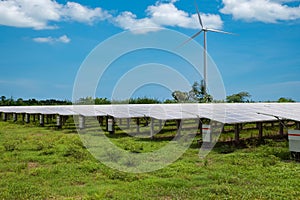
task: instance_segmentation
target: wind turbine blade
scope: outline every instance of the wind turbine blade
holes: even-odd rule
[[[195,5],[197,12],[198,17],[200,25],[201,25],[201,28],[203,28],[203,24],[202,21],[198,7],[196,0],[195,1]]]
[[[197,37],[203,30],[201,30],[195,34],[187,40],[177,47],[182,47],[183,46],[189,42],[193,39]]]
[[[235,35],[237,34],[232,33],[219,30],[215,29],[206,29],[207,31],[219,33],[228,34]]]
[[[203,30],[200,30],[200,31],[193,35],[189,40],[193,39],[199,35]]]

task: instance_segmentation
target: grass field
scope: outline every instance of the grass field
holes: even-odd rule
[[[245,140],[240,147],[235,147],[229,142],[225,142],[233,133],[229,132],[228,135],[222,135],[224,142],[217,144],[213,151],[203,160],[198,157],[199,146],[196,138],[193,144],[180,159],[163,169],[149,173],[133,174],[117,171],[107,167],[92,157],[82,144],[80,138],[74,129],[67,129],[57,130],[52,127],[38,127],[32,124],[17,124],[10,122],[0,122],[0,199],[300,199],[300,164],[290,160],[287,139],[265,139],[261,141],[254,139]],[[159,134],[157,141],[146,140],[141,144],[136,143],[131,137],[124,135],[110,138],[114,143],[118,143],[129,151],[149,151],[150,146],[153,150],[168,141],[159,141]],[[246,135],[257,135],[257,129],[253,133],[249,130]],[[268,133],[277,132],[269,128]]]

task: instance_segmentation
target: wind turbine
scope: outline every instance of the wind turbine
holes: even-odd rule
[[[234,33],[227,32],[220,30],[209,28],[205,27],[203,24],[200,13],[198,7],[197,3],[195,1],[195,6],[197,11],[198,19],[200,24],[201,30],[199,31],[182,44],[183,45],[187,43],[198,36],[199,35],[203,32],[204,38],[204,50],[203,54],[204,62],[204,74],[203,87],[206,95],[207,89],[207,53],[207,32],[213,32],[225,34],[232,34]]]

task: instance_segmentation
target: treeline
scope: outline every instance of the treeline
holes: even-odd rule
[[[6,96],[1,96],[0,106],[30,106],[47,105],[71,105],[72,103],[71,101],[65,100],[57,100],[53,99],[43,100],[31,99],[25,100],[21,98],[16,99],[16,100],[11,97],[9,98],[4,97]]]
[[[117,104],[149,104],[170,103],[175,103],[175,102],[171,100],[167,100],[166,102],[163,102],[153,98],[144,97],[142,98],[133,98],[126,100],[116,100],[112,101],[106,98],[97,98],[87,97],[85,98],[80,98],[77,102],[76,100],[75,104],[86,105],[90,105]],[[21,98],[15,99],[11,97],[9,98],[4,97],[6,96],[1,96],[0,105],[1,106],[29,106],[50,105],[73,105],[72,101],[66,100],[60,100],[50,99],[44,100],[30,99],[26,100]]]
[[[240,93],[230,95],[226,97],[226,102],[229,103],[253,103],[254,101],[249,98],[251,97],[250,93],[244,91],[242,92],[238,92]],[[268,103],[274,102],[281,103],[296,102],[296,101],[290,98],[281,97],[276,101],[262,101]]]
[[[87,97],[85,98],[81,98],[74,104],[87,105],[93,105],[116,104],[159,104],[166,103],[164,104],[173,103],[191,103],[196,101],[182,101],[176,98],[172,99],[168,99],[163,101],[157,100],[159,99],[145,97],[141,98],[133,98],[126,100],[114,100],[112,101],[106,98],[97,98]],[[50,105],[72,105],[72,102],[68,100],[54,100],[56,99],[42,100],[30,99],[26,100],[19,98],[15,100],[12,98],[6,98],[5,96],[1,96],[0,106],[27,106]],[[239,93],[227,96],[226,101],[211,101],[217,103],[247,103],[255,101],[249,100],[250,94],[245,92],[241,92]],[[287,102],[295,102],[293,99],[281,97],[276,101],[264,101],[267,102],[280,102],[278,103]],[[201,101],[198,102],[202,103]]]
[[[249,98],[252,96],[247,92],[241,92],[227,96],[225,100],[218,101],[214,100],[212,96],[204,91],[202,85],[195,82],[192,88],[189,92],[175,91],[172,94],[173,99],[168,99],[163,101],[153,98],[146,97],[138,98],[133,98],[126,100],[110,100],[106,98],[98,98],[100,97],[95,98],[89,97],[81,98],[73,103],[81,105],[92,105],[115,104],[150,104],[173,103],[210,103],[208,102],[217,103],[244,103],[255,102]],[[45,100],[41,100],[31,99],[25,100],[21,98],[16,99],[10,98],[6,98],[5,96],[1,96],[0,106],[26,106],[49,105],[72,105],[72,102],[68,100],[57,100],[53,99]],[[266,102],[277,102],[281,103],[288,102],[295,102],[294,99],[281,97],[276,101],[263,101]]]
[[[133,98],[126,100],[112,100],[112,101],[106,98],[98,98],[98,97],[94,99],[91,97],[88,97],[84,98],[80,98],[77,102],[76,100],[75,104],[86,105],[94,105],[113,104],[155,104],[166,103],[166,101],[163,102],[157,99],[145,97],[141,98]]]

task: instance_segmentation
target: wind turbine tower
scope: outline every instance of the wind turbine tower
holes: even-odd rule
[[[203,81],[203,85],[205,93],[206,95],[207,91],[207,32],[213,32],[227,34],[232,34],[234,33],[227,32],[220,30],[209,28],[205,27],[202,21],[200,13],[198,7],[197,3],[195,1],[195,5],[197,12],[198,18],[200,25],[201,29],[197,33],[192,36],[186,41],[182,44],[185,44],[191,40],[195,38],[203,32],[204,38],[204,45],[203,58],[204,62]]]

